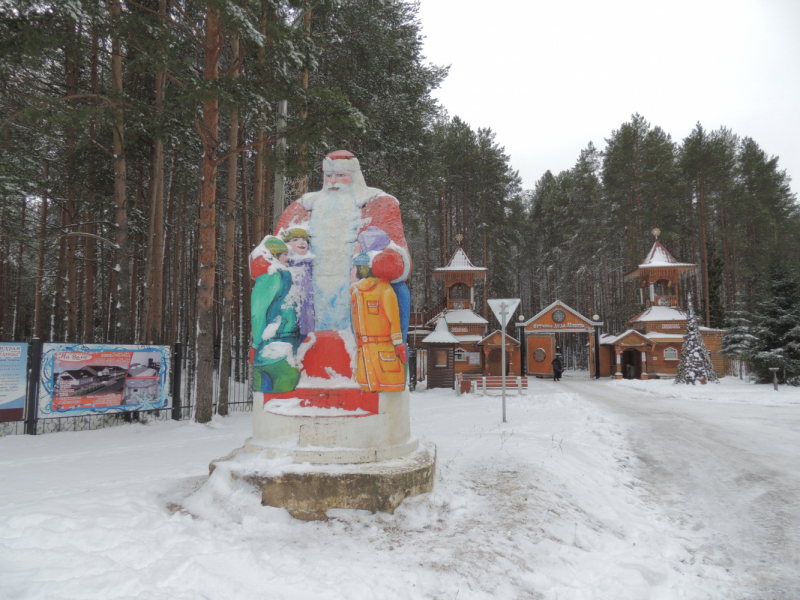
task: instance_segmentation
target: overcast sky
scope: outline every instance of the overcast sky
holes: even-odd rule
[[[632,0],[421,0],[420,17],[425,37],[425,56],[433,64],[450,65],[450,74],[435,95],[452,116],[459,116],[474,128],[491,127],[523,179],[523,188],[532,188],[548,168],[555,173],[573,166],[580,152],[591,140],[601,151],[612,131],[638,112],[654,126],[660,126],[679,144],[699,121],[708,131],[726,126],[741,137],[751,136],[767,154],[780,156],[779,165],[793,178],[792,191],[800,192],[800,0],[672,0],[668,1]]]

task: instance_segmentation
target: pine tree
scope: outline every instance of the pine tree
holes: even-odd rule
[[[770,270],[770,281],[766,296],[757,306],[757,327],[754,333],[758,339],[752,354],[752,362],[759,379],[772,380],[772,375],[768,368],[779,368],[778,375],[779,381],[784,382],[788,379],[800,375],[800,289],[798,277],[788,274],[780,261],[775,261]]]
[[[734,305],[733,309],[727,313],[726,326],[727,332],[723,338],[720,354],[730,358],[736,358],[743,362],[750,360],[758,339],[755,333],[755,317],[747,310],[743,301],[739,298]]]
[[[713,366],[710,353],[705,346],[702,336],[699,330],[699,319],[695,314],[691,294],[689,294],[687,303],[689,312],[680,361],[674,383],[684,383],[693,385],[698,381],[704,384],[708,382],[719,382]]]
[[[723,282],[725,266],[723,261],[716,253],[713,244],[709,243],[707,252],[708,258],[708,287],[709,315],[710,319],[709,323],[709,327],[716,328],[722,328],[726,321],[726,310],[723,298]]]

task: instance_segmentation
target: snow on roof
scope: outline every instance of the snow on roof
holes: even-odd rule
[[[659,241],[656,241],[642,264],[639,265],[639,268],[650,267],[693,267],[697,265],[687,263],[679,263],[666,249]]]
[[[502,333],[500,329],[498,329],[493,332],[487,335],[487,336],[480,340],[481,343],[487,340],[493,336],[497,333]],[[507,334],[506,335],[506,339],[514,342],[517,344],[521,343],[517,340],[517,339]]]
[[[460,342],[469,343],[473,343],[481,341],[482,336],[477,334],[466,334],[464,335],[456,335],[456,336]]]
[[[655,332],[650,332],[648,335],[649,338],[655,340],[664,340],[683,339],[685,335],[681,334],[674,334]]]
[[[444,317],[448,324],[488,324],[488,321],[471,310],[467,309],[459,309],[455,310],[449,310],[444,313]]]
[[[599,325],[603,325],[603,322],[595,322],[585,317],[572,308],[559,300],[557,300],[523,323],[517,323],[517,327],[524,327],[542,316],[552,309],[557,306],[567,310],[572,314],[587,323],[593,326]]]
[[[646,310],[640,314],[630,319],[627,323],[651,321],[686,321],[688,317],[687,313],[684,312],[672,307],[667,307],[655,306]]]
[[[445,319],[438,319],[434,332],[429,335],[422,340],[423,343],[444,344],[458,344],[461,340],[450,333],[447,323]]]
[[[633,329],[629,329],[617,335],[602,334],[600,337],[600,344],[613,344],[622,339],[628,335],[632,333],[636,334],[650,341],[654,341],[651,337]]]
[[[454,271],[468,270],[485,271],[486,268],[474,266],[469,259],[464,251],[459,247],[446,267],[437,268],[435,271],[445,271],[449,270]]]

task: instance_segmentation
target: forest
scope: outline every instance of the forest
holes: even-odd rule
[[[474,128],[436,102],[431,94],[447,76],[447,67],[426,62],[417,2],[396,0],[73,0],[61,2],[11,0],[0,9],[0,341],[24,341],[36,336],[50,342],[183,344],[197,368],[197,397],[209,397],[216,363],[224,391],[231,375],[241,382],[249,343],[249,279],[246,256],[273,226],[285,206],[306,191],[321,188],[320,162],[326,153],[344,147],[357,155],[368,183],[398,197],[415,268],[409,281],[414,312],[434,308],[443,293],[431,273],[448,262],[463,235],[462,246],[475,264],[489,269],[480,297],[487,317],[486,298],[521,297],[520,314],[531,316],[558,298],[586,315],[600,314],[609,332],[618,332],[638,310],[638,294],[622,275],[645,257],[658,227],[662,243],[678,260],[700,265],[681,288],[692,293],[704,326],[725,327],[733,315],[755,314],[780,280],[795,281],[800,269],[800,209],[780,160],[743,132],[707,130],[700,123],[681,141],[637,113],[608,134],[603,149],[589,143],[569,171],[544,173],[533,189],[525,190],[509,156],[491,128]],[[211,418],[203,410],[198,402],[198,421]]]

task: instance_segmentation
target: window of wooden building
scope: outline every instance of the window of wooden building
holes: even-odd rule
[[[664,350],[664,360],[678,360],[678,350],[674,348],[670,347]]]
[[[460,348],[455,351],[454,359],[458,362],[459,361],[467,361],[468,357],[468,354],[466,350]]]
[[[448,350],[435,350],[435,367],[444,367],[444,368],[448,367]]]

